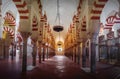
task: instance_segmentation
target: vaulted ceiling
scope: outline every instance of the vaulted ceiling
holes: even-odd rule
[[[59,4],[60,8],[59,7],[60,11],[60,20],[61,24],[64,28],[65,29],[61,32],[60,33],[60,40],[59,37],[59,33],[55,32],[52,30],[54,37],[56,42],[60,41],[64,42],[65,37],[68,30],[68,28],[70,25],[71,22],[72,24],[72,19],[74,14],[76,13],[79,1],[80,0],[59,0]],[[54,25],[59,24],[55,21],[57,14],[57,0],[41,0],[43,9],[43,13],[46,12],[48,23],[50,24],[51,28],[52,29]]]

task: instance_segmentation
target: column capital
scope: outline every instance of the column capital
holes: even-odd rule
[[[31,37],[32,40],[35,44],[37,42],[38,38],[39,37]]]
[[[39,40],[38,39],[38,43],[41,44],[43,42]]]
[[[77,42],[78,46],[81,42],[79,41]]]
[[[23,37],[23,41],[27,40],[27,38],[32,34],[29,32],[20,32],[21,36]]]
[[[90,32],[87,33],[87,38],[90,39],[92,38],[92,33]]]
[[[77,46],[77,42],[76,43],[75,41],[74,46]]]

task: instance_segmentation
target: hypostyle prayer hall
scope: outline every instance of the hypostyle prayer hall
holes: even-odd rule
[[[0,0],[0,79],[120,79],[120,0]]]

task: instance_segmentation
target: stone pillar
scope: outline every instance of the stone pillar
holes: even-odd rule
[[[73,48],[74,52],[74,61],[76,64],[76,57],[77,59],[76,50],[76,45],[74,45],[74,50]]]
[[[96,45],[97,43],[96,48],[96,61],[99,61],[99,52],[100,54],[99,49],[99,37],[98,35],[96,39],[97,39]]]
[[[33,60],[33,64],[31,65],[36,66],[36,60],[37,50],[36,41],[37,43],[37,38],[32,39],[33,41],[33,50],[32,54]]]
[[[117,42],[118,44],[117,45],[118,49],[117,58],[118,63],[120,63],[120,42],[119,38],[120,40],[120,35],[118,35],[119,37]],[[120,28],[118,31],[118,34],[120,34]]]
[[[71,60],[73,60],[73,56],[72,47],[72,45],[70,49],[70,54]]]
[[[47,60],[49,57],[49,48],[47,44],[46,50],[47,49],[46,53],[47,55]]]
[[[42,59],[43,58],[42,60],[45,61],[45,50],[46,52],[45,48],[46,50],[45,43],[43,43],[42,45],[43,47]]]
[[[94,28],[90,30],[92,30],[91,34],[90,32],[88,36],[89,42],[89,46],[90,50],[89,48],[90,53],[88,54],[92,54],[90,56],[90,69],[91,73],[95,73],[96,71],[96,49],[97,41],[97,37],[99,33],[100,29],[100,24],[99,19],[97,20],[91,20],[91,26]],[[106,32],[105,30],[104,32]]]
[[[41,51],[42,45],[41,41],[38,41],[38,47],[39,45],[38,51],[39,59],[39,63],[41,63]]]
[[[118,51],[117,56],[117,63],[120,63],[120,48],[119,50],[120,46],[119,43],[120,45],[119,38],[120,38],[119,34],[120,24],[120,19],[119,21],[120,17],[120,0],[118,0],[119,2],[119,11],[117,15],[116,14],[116,18],[119,18],[115,20],[114,23],[113,27],[114,31],[114,35],[116,39],[117,38],[115,42],[116,42],[116,45],[118,49],[117,53]]]
[[[91,52],[91,62],[90,67],[91,73],[94,73],[96,70],[96,52],[95,47],[96,49],[95,40],[91,39],[90,44],[91,48],[90,46]]]
[[[5,41],[4,39],[4,58],[9,58],[9,48],[11,40],[10,39],[6,39]],[[12,51],[12,53],[13,53],[13,52]]]
[[[72,59],[74,62],[74,46],[72,46]]]
[[[15,59],[14,58],[14,43],[13,42],[11,43],[12,49],[10,53],[11,53],[11,60]]]
[[[75,58],[74,57],[75,53],[74,55],[74,46],[73,44],[72,49],[73,60],[73,62]]]
[[[72,62],[74,57],[73,50],[73,45],[71,48],[72,58]]]
[[[76,63],[80,64],[80,54],[81,56],[80,47],[80,43],[79,41],[77,46],[78,54],[78,62]]]
[[[14,58],[15,55],[16,57],[16,42],[15,44],[14,39],[11,39],[11,43],[12,48],[11,53],[11,60],[15,59]],[[10,45],[11,44],[8,45],[9,47]]]
[[[108,46],[107,44],[107,63],[110,63],[111,58],[110,57],[110,52],[111,46]]]
[[[49,47],[49,59],[50,57],[51,51],[51,47]]]
[[[0,54],[0,58],[2,58],[3,60],[4,56],[4,40],[2,39],[0,39],[0,52],[1,50]]]
[[[85,44],[82,44],[82,67],[86,67],[86,49]]]
[[[23,45],[20,44],[20,54],[19,58],[21,59],[22,57],[23,49]]]
[[[118,51],[117,56],[118,54],[117,59],[117,60],[120,64],[120,48],[119,50],[120,46],[119,44],[118,48],[119,46]]]
[[[23,55],[22,60],[22,72],[26,72],[27,70],[27,40],[30,34],[30,32],[20,32],[22,37],[23,37],[23,53],[22,57]]]

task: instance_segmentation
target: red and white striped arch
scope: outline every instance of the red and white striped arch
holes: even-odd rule
[[[26,2],[24,1],[26,0],[13,0],[13,1],[18,9],[18,10],[20,14],[20,19],[28,19],[29,13]]]
[[[42,8],[41,1],[39,0],[36,2],[38,3],[39,11],[40,17],[42,13]]]
[[[81,31],[86,31],[86,17],[84,16],[82,20],[81,25],[82,26]]]
[[[106,25],[105,23],[104,29],[112,29],[112,27],[114,24],[116,17],[114,16],[109,16],[106,20]]]
[[[14,38],[14,34],[15,34],[12,28],[8,27],[9,26],[4,26],[3,28],[5,32],[7,32],[10,36],[10,38]]]
[[[119,17],[118,13],[116,13],[115,18],[114,24],[115,23],[120,23],[120,15]]]
[[[78,7],[77,8],[77,14],[79,18],[81,11],[82,0],[80,0],[79,3]]]
[[[103,7],[104,9],[105,3],[109,0],[95,0],[94,3],[93,7],[91,11],[91,19],[95,20],[99,20],[100,19],[100,15],[102,11]]]
[[[7,26],[5,26],[4,25],[3,30],[9,34],[10,38],[14,38],[15,32],[14,34],[14,30],[10,27],[8,26],[16,26],[16,22],[14,17],[13,16],[13,15],[8,12],[7,12],[4,18],[5,22],[4,20],[4,24],[7,24]]]
[[[32,20],[32,31],[38,31],[38,22],[36,17],[34,16]]]
[[[47,32],[50,33],[51,33],[51,31],[50,24],[48,22],[48,27]]]
[[[106,23],[104,27],[104,29],[112,29],[113,25],[119,23],[120,23],[120,18],[117,13],[115,15],[111,16],[110,16],[106,19]]]
[[[15,19],[12,14],[11,14],[7,12],[4,18],[5,22],[4,23],[9,25],[10,26],[16,26],[16,22]]]

